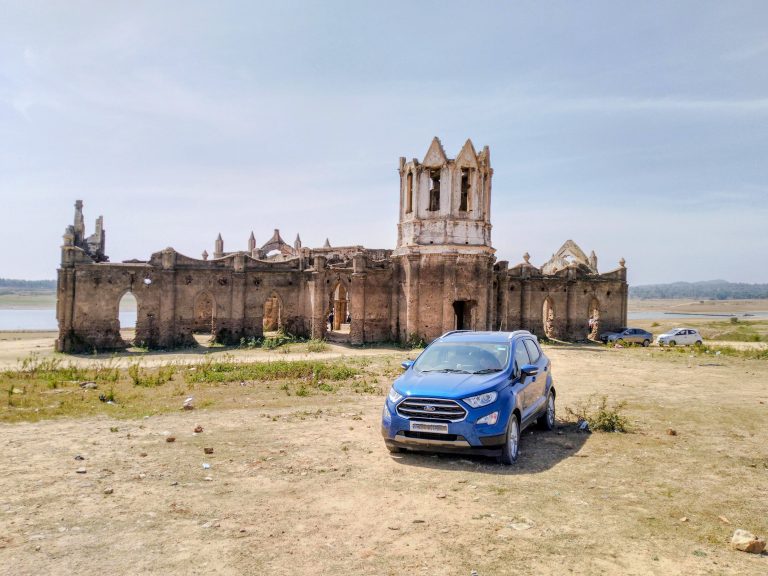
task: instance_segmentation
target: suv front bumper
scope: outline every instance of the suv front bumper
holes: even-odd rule
[[[422,432],[411,431],[410,422],[420,422],[424,420],[404,418],[397,414],[394,406],[387,400],[383,411],[381,433],[388,446],[416,450],[423,450],[436,452],[462,453],[494,456],[498,455],[506,440],[506,428],[508,417],[501,409],[498,402],[480,409],[469,409],[466,417],[461,422],[447,422],[448,429],[446,433]],[[495,411],[499,411],[499,417],[495,425],[476,425],[475,421]]]

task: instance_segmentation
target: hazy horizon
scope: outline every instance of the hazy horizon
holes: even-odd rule
[[[394,249],[399,199],[398,157],[422,158],[435,135],[452,158],[469,137],[477,149],[489,145],[493,169],[492,236],[498,259],[519,264],[525,251],[540,266],[568,239],[598,256],[599,270],[610,271],[625,257],[631,286],[724,278],[731,282],[767,283],[768,153],[768,5],[761,2],[591,3],[511,3],[470,6],[456,2],[390,2],[385,5],[335,2],[223,2],[213,6],[174,1],[156,3],[4,2],[0,31],[0,195],[4,206],[0,239],[6,249],[0,264],[0,278],[55,278],[62,233],[72,221],[74,200],[83,199],[88,233],[103,214],[110,260],[144,259],[168,246],[196,258],[222,233],[225,251],[245,250],[251,230],[262,245],[277,227],[290,244],[299,232],[305,246],[358,245]]]

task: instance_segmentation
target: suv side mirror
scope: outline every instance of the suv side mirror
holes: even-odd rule
[[[521,376],[523,377],[530,376],[534,376],[538,374],[538,366],[531,364],[527,364],[522,366],[521,371]]]
[[[405,370],[409,369],[414,363],[416,361],[412,360],[406,360],[401,363],[402,368]]]

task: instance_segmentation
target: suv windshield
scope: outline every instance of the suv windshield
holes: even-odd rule
[[[421,372],[447,372],[481,374],[501,371],[506,367],[509,357],[509,343],[468,342],[436,342],[427,348],[418,358],[414,365],[415,369]]]

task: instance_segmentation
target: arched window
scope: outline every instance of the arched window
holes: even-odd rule
[[[439,211],[440,207],[440,169],[430,171],[430,186],[429,209],[431,211]]]
[[[407,175],[406,184],[406,213],[411,213],[413,210],[413,173],[409,171]]]
[[[471,171],[467,168],[463,168],[461,171],[460,198],[459,211],[468,211],[471,209],[470,202],[471,176]]]

